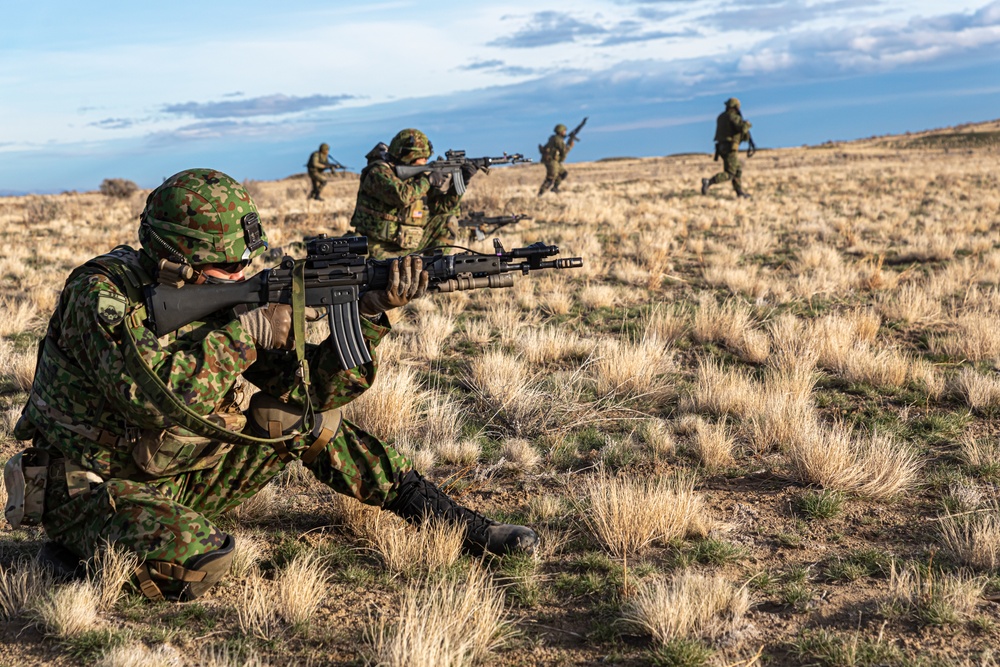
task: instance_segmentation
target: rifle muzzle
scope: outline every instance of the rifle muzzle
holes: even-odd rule
[[[466,274],[434,284],[434,290],[444,293],[476,289],[487,288],[503,288],[512,287],[514,283],[514,279],[513,275],[507,273],[476,277]]]

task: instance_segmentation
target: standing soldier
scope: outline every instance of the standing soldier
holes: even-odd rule
[[[429,517],[462,527],[465,551],[476,553],[532,552],[538,537],[529,527],[500,524],[459,505],[415,470],[407,457],[342,417],[340,408],[368,389],[377,377],[377,344],[390,331],[386,314],[425,294],[428,278],[419,260],[407,258],[392,263],[389,287],[364,293],[359,304],[364,342],[373,361],[345,371],[330,341],[317,345],[294,341],[303,316],[286,303],[218,313],[158,338],[149,324],[143,290],[164,285],[183,291],[185,284],[240,282],[252,258],[266,251],[267,239],[251,197],[241,185],[222,172],[194,168],[176,174],[150,193],[140,218],[138,250],[122,245],[74,270],[67,281],[40,350],[33,386],[13,435],[34,444],[8,461],[4,476],[9,499],[4,513],[12,526],[42,524],[50,541],[38,557],[68,577],[109,541],[138,555],[134,579],[148,599],[192,600],[204,594],[229,571],[236,541],[219,522],[220,516],[253,496],[295,459],[335,491],[389,511],[416,525]],[[244,413],[239,408],[245,378],[258,387]]]
[[[741,142],[750,140],[749,130],[752,124],[742,118],[739,98],[730,98],[725,102],[726,110],[718,116],[715,137],[715,159],[722,158],[724,165],[724,171],[717,173],[711,178],[702,178],[701,194],[706,195],[711,185],[731,180],[737,197],[750,199],[750,195],[743,191],[741,182],[742,170],[738,155]]]
[[[571,138],[568,146],[564,139],[568,131],[564,124],[557,124],[554,129],[554,133],[545,145],[539,147],[541,154],[542,162],[546,169],[546,178],[543,182],[538,192],[538,196],[542,195],[550,188],[553,193],[558,193],[560,184],[569,174],[563,165],[568,153],[575,144],[575,139]]]
[[[334,167],[329,164],[329,145],[323,142],[317,151],[314,151],[310,156],[307,165],[308,174],[312,184],[312,189],[307,198],[319,201],[323,201],[320,194],[327,181],[327,176],[323,173],[328,170],[332,172]]]
[[[439,173],[427,172],[402,180],[395,172],[395,165],[424,165],[433,153],[433,145],[422,131],[410,128],[398,132],[388,146],[380,144],[367,155],[368,165],[362,170],[357,200],[351,223],[357,233],[368,236],[370,256],[378,258],[398,256],[421,251],[432,246],[453,243],[457,238],[457,219],[461,197],[455,191],[451,177]],[[463,178],[467,184],[478,170],[472,164],[461,167]]]

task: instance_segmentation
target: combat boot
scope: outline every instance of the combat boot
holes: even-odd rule
[[[87,566],[85,562],[63,545],[53,541],[49,541],[44,544],[36,557],[37,563],[49,569],[57,580],[66,581],[80,580],[86,577]]]
[[[546,179],[541,185],[537,194],[541,196],[553,185],[553,181],[550,179]]]
[[[412,469],[397,481],[396,498],[384,507],[410,523],[418,525],[428,518],[448,521],[465,527],[466,533],[463,544],[463,551],[477,556],[487,552],[497,555],[512,553],[533,553],[538,541],[538,535],[528,527],[509,524],[501,524],[458,504],[440,489]]]
[[[712,184],[711,179],[707,178],[703,178],[701,181],[701,195],[707,195],[710,187]]]
[[[752,199],[752,196],[741,189],[737,189],[736,194],[737,198],[748,199]]]

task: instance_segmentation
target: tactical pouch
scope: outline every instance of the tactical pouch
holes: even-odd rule
[[[424,227],[418,226],[400,224],[396,236],[393,240],[398,246],[404,249],[416,249],[419,247],[424,235]]]
[[[15,454],[4,467],[4,478],[8,499],[5,509],[5,516],[12,528],[40,525],[44,511],[45,492],[48,474],[49,454],[43,450],[32,447]]]
[[[146,429],[141,431],[138,440],[132,448],[132,459],[142,472],[154,477],[169,476],[179,473],[205,469],[215,466],[235,445],[197,435],[179,426],[174,426],[165,430],[157,429]],[[241,413],[210,414],[207,419],[235,433],[241,432],[246,424],[246,417]]]

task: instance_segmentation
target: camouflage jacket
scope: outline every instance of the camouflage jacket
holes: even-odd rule
[[[363,170],[356,203],[351,223],[358,232],[378,241],[395,243],[405,248],[415,248],[425,228],[441,216],[457,215],[461,196],[450,191],[444,194],[432,188],[427,177],[422,174],[409,179],[399,179],[390,163],[376,159]],[[416,237],[417,241],[411,242],[409,237]]]
[[[113,477],[138,478],[131,454],[138,437],[159,432],[172,425],[170,417],[141,391],[125,366],[124,327],[130,327],[142,358],[168,389],[199,415],[238,412],[241,375],[264,391],[301,405],[305,394],[297,379],[295,354],[259,349],[235,317],[227,314],[211,321],[195,322],[160,338],[140,320],[142,306],[128,296],[138,290],[125,285],[121,276],[102,270],[112,255],[126,262],[147,281],[152,267],[132,249],[123,246],[73,272],[65,286],[41,347],[31,393],[14,433],[20,439],[33,438],[36,446],[58,450],[70,461],[105,478]],[[376,361],[348,371],[342,370],[330,345],[306,345],[312,378],[312,400],[318,412],[346,404],[368,388],[375,379]],[[371,352],[389,328],[362,320],[362,329]]]
[[[717,117],[717,127],[714,140],[720,153],[738,152],[740,143],[748,140],[751,123],[744,120],[739,110],[735,108],[729,108]]]
[[[324,154],[319,151],[315,151],[311,154],[306,166],[310,174],[318,174],[329,168],[328,158],[328,154]]]
[[[565,160],[568,153],[572,147],[567,145],[563,137],[558,134],[553,134],[542,149],[542,162],[557,162],[561,163]]]

